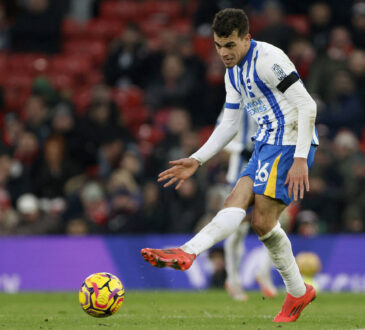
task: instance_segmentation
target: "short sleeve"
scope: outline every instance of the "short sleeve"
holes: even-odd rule
[[[235,80],[233,72],[233,70],[227,69],[226,71],[225,78],[226,98],[226,102],[224,107],[230,109],[238,109],[240,108],[241,98],[242,100],[241,95],[235,84]]]
[[[276,87],[279,91],[283,93],[293,84],[300,79],[295,67],[288,57],[284,52],[279,49],[275,49],[269,54],[267,54],[260,59],[257,66],[258,75],[272,88]]]

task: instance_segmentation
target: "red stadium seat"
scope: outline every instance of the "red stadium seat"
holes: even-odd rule
[[[91,58],[85,55],[71,54],[63,54],[61,55],[57,55],[52,58],[51,64],[52,72],[62,73],[65,74],[77,77],[85,77],[89,73],[92,68]]]
[[[151,1],[146,1],[144,4],[144,10],[146,15],[149,16],[154,14],[158,14],[159,16],[164,15],[168,16],[169,18],[174,19],[178,17],[182,14],[182,9],[181,5],[178,1],[160,0],[149,0]]]
[[[25,54],[21,53],[14,53],[9,55],[7,63],[9,71],[14,72],[18,72],[22,73],[27,72],[30,74],[33,74],[45,72],[48,68],[49,61],[49,57],[46,55],[38,53],[29,53]]]
[[[8,69],[8,55],[5,53],[0,53],[0,73],[3,73],[7,71]],[[0,78],[1,80],[1,76]]]
[[[74,106],[75,106],[76,114],[81,115],[83,115],[87,109],[87,108],[90,104],[92,92],[91,88],[84,88],[80,89],[76,89],[73,94],[72,99]]]
[[[63,46],[64,51],[69,55],[73,54],[80,56],[91,57],[93,61],[96,65],[101,66],[104,62],[106,57],[107,51],[106,44],[100,40],[95,40],[82,39],[78,40],[73,40],[65,42]]]
[[[114,89],[112,93],[114,99],[118,106],[122,108],[122,109],[127,108],[133,108],[142,106],[144,101],[144,91],[137,87],[128,87],[130,88],[118,89]]]
[[[202,128],[199,133],[200,143],[200,145],[203,145],[208,139],[212,133],[214,129],[214,126],[206,126]]]
[[[21,73],[17,72],[18,73],[12,73],[7,75],[3,82],[5,86],[10,88],[13,89],[27,90],[31,88],[32,83],[33,79],[31,75],[29,75],[29,73],[25,71],[25,72]]]
[[[187,35],[189,35],[192,31],[192,24],[191,19],[187,19],[185,18],[183,19],[178,19],[173,21],[171,25],[171,29],[175,31],[180,34]]]
[[[135,107],[124,107],[123,106],[121,114],[122,113],[123,122],[125,123],[126,127],[128,127],[135,136],[137,136],[139,128],[139,127],[147,121],[149,112],[148,108],[142,106],[138,107],[137,106]]]
[[[100,18],[102,19],[93,19],[89,20],[86,26],[86,35],[94,39],[101,39],[109,41],[117,37],[122,34],[124,26],[121,20],[114,19],[110,20],[111,19]]]
[[[30,94],[30,87],[29,89],[25,89],[13,88],[5,87],[4,91],[5,101],[5,107],[7,111],[12,111],[16,112],[21,113],[22,110]]]
[[[63,39],[78,38],[79,38],[85,35],[85,26],[77,21],[72,19],[64,19],[62,22],[61,27],[61,31]]]
[[[309,23],[308,18],[306,15],[287,15],[285,18],[285,22],[297,31],[297,33],[301,34],[302,35],[308,35],[310,31],[310,27]]]
[[[205,61],[208,61],[214,45],[211,37],[195,36],[193,42],[195,53]]]
[[[148,38],[154,38],[159,37],[162,31],[167,28],[167,25],[165,21],[158,20],[154,19],[145,19],[139,23],[139,25],[143,34]]]
[[[119,19],[123,21],[137,20],[144,17],[143,7],[141,3],[131,0],[127,1],[121,0],[123,1],[106,1],[102,2],[100,7],[101,17],[108,19]]]
[[[49,79],[53,86],[55,88],[62,91],[71,89],[74,87],[75,83],[72,75],[63,73],[61,72],[51,72],[47,74],[48,79]]]

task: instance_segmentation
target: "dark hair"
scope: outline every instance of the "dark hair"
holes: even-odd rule
[[[227,37],[231,35],[235,29],[237,30],[239,38],[245,36],[249,31],[249,23],[248,18],[246,14],[243,10],[239,9],[230,8],[226,8],[217,12],[213,21],[212,28],[215,34],[220,37]]]

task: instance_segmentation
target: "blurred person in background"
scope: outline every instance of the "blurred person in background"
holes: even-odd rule
[[[331,30],[330,37],[326,53],[317,57],[312,66],[307,81],[308,90],[323,101],[328,102],[331,100],[331,82],[333,81],[334,77],[338,71],[346,69],[347,60],[353,50],[351,38],[349,31],[344,27],[336,27]]]
[[[68,179],[80,173],[80,170],[74,162],[73,159],[67,157],[66,146],[65,142],[62,136],[51,136],[45,142],[42,160],[37,171],[35,181],[36,184],[33,190],[39,198],[54,199],[58,197],[65,197],[64,187]]]
[[[19,136],[24,129],[24,126],[17,113],[13,112],[10,112],[4,115],[4,124],[2,132],[2,141],[5,146],[10,150],[14,150],[15,147],[17,143]]]
[[[65,144],[65,148],[66,156],[71,158],[77,167],[81,169],[84,164],[82,164],[81,159],[78,158],[82,155],[84,146],[81,140],[82,138],[80,134],[79,128],[79,124],[73,112],[72,105],[66,102],[61,102],[56,104],[52,111],[52,116],[50,126],[52,135],[58,135],[62,136]]]
[[[8,193],[4,188],[0,188],[0,236],[2,236],[9,235],[14,229],[18,224],[19,220],[18,214],[16,212],[13,208],[11,202],[10,197]],[[0,184],[1,186],[1,181]]]
[[[174,54],[169,54],[164,57],[159,78],[154,81],[152,81],[147,89],[146,100],[147,104],[151,106],[155,110],[171,106],[180,106],[185,105],[191,114],[196,114],[191,118],[195,118],[201,105],[201,99],[197,93],[198,87],[194,76],[185,67],[183,58],[176,53]]]
[[[53,234],[57,234],[62,232],[63,228],[62,223],[60,218],[54,215],[46,214],[40,209],[39,200],[35,195],[28,193],[20,196],[16,203],[19,216],[19,223],[11,232],[12,235],[30,235]]]
[[[113,172],[108,181],[107,188],[109,199],[109,219],[107,225],[109,233],[125,233],[139,231],[142,229],[138,227],[138,217],[137,213],[141,205],[141,189],[135,180],[131,170],[130,172],[126,167],[120,167],[119,169]]]
[[[209,286],[211,288],[220,288],[224,287],[224,285],[226,278],[226,271],[225,264],[224,251],[220,248],[214,248],[209,251],[209,258],[212,268],[212,274],[210,279]]]
[[[57,2],[48,0],[27,0],[26,9],[24,13],[16,17],[14,24],[11,28],[11,48],[13,51],[28,52],[38,52],[52,54],[59,52],[60,48],[60,32],[62,15],[63,15],[62,11],[58,10]]]
[[[364,108],[365,104],[365,93],[362,92],[365,90],[365,50],[359,50],[355,49],[351,54],[348,59],[348,69],[352,75],[353,80],[355,84],[355,88],[358,96],[361,98],[362,105]]]
[[[47,137],[48,137],[50,133],[49,120],[49,109],[43,97],[39,95],[33,94],[28,99],[25,105],[24,112],[24,117],[25,117],[24,121],[26,129],[33,132],[37,137],[42,146]]]
[[[39,167],[41,154],[41,148],[38,140],[35,134],[29,131],[23,131],[19,136],[16,147],[15,146],[11,168],[11,176],[8,182],[8,190],[12,196],[12,200],[18,199],[21,194],[28,192],[32,192],[36,184],[35,180],[37,171]]]
[[[341,229],[341,217],[344,207],[343,196],[343,178],[342,174],[339,170],[337,161],[333,153],[332,148],[331,141],[322,137],[321,146],[316,154],[315,160],[311,171],[312,175],[309,179],[311,189],[307,194],[307,198],[301,201],[300,206],[302,210],[311,210],[317,214],[321,222],[321,231],[326,232],[335,232]]]
[[[319,222],[320,221],[318,215],[314,212],[310,210],[301,210],[297,215],[296,219],[296,223],[294,231],[298,234],[302,236],[308,237],[312,237],[316,236],[320,233]]]
[[[8,49],[9,47],[9,24],[6,15],[4,4],[0,3],[0,50],[3,51]]]
[[[352,38],[355,47],[364,50],[365,48],[365,42],[364,38],[365,30],[365,1],[363,0],[358,0],[356,1],[355,1],[351,9],[351,30]]]
[[[355,83],[352,77],[348,71],[342,70],[335,73],[328,87],[331,92],[331,96],[324,108],[318,113],[318,123],[326,125],[329,132],[329,137],[332,138],[342,129],[350,129],[359,137],[361,137],[363,125],[365,118],[365,113],[363,109],[363,105],[359,96],[357,93]]]
[[[158,233],[162,233],[166,231],[166,225],[168,221],[168,217],[166,211],[166,206],[163,199],[159,186],[154,182],[148,182],[143,185],[143,199],[141,203],[141,206],[136,215],[135,226],[135,232],[139,232]]]
[[[282,49],[285,52],[287,52],[290,41],[296,37],[296,33],[294,29],[288,25],[284,23],[284,9],[279,1],[273,0],[267,0],[263,5],[263,11],[264,19],[266,26],[255,36],[258,40],[262,40]]]
[[[68,196],[67,204],[67,208],[63,216],[66,221],[67,228],[69,222],[75,219],[81,219],[86,222],[90,234],[106,232],[106,224],[108,220],[108,204],[105,192],[100,184],[94,181],[88,181],[75,193]]]
[[[106,83],[110,86],[125,87],[125,86],[136,85],[143,87],[145,83],[149,79],[145,75],[144,66],[144,62],[147,56],[147,52],[139,26],[132,23],[128,23],[119,39],[115,40],[112,44],[107,58],[104,64],[104,75]]]
[[[114,133],[112,133],[103,137],[101,145],[98,152],[98,174],[100,179],[105,180],[109,178],[113,171],[119,167],[119,163],[123,153],[125,147],[119,135]]]
[[[308,11],[310,26],[310,33],[312,44],[319,55],[325,52],[327,47],[331,29],[331,22],[332,14],[331,7],[327,3],[323,2],[316,2],[309,7],[309,13]]]
[[[302,80],[306,81],[307,78],[310,71],[311,66],[316,57],[316,53],[311,42],[304,38],[295,38],[289,45],[288,55],[296,67],[299,74]]]
[[[171,193],[166,196],[168,220],[167,229],[169,233],[189,233],[193,231],[197,223],[204,213],[204,198],[202,192],[199,188],[195,179],[191,178],[185,182],[186,184],[178,190]]]

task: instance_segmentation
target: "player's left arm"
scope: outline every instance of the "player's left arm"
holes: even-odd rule
[[[303,85],[300,81],[297,81],[288,88],[284,93],[289,103],[290,103],[298,109],[298,134],[293,164],[289,171],[285,182],[288,186],[289,198],[294,194],[294,200],[298,200],[298,192],[301,199],[304,197],[304,192],[310,189],[309,185],[308,172],[307,158],[311,144],[314,129],[316,114],[316,104]]]
[[[304,192],[309,190],[307,158],[311,144],[313,134],[316,115],[316,104],[305,88],[296,70],[294,65],[286,55],[281,50],[277,49],[271,56],[267,57],[265,61],[261,63],[262,70],[260,70],[264,80],[269,84],[271,88],[276,88],[285,96],[287,100],[298,112],[298,135],[293,164],[288,173],[284,184],[288,184],[288,189],[289,197],[294,196],[294,200],[304,197]]]

